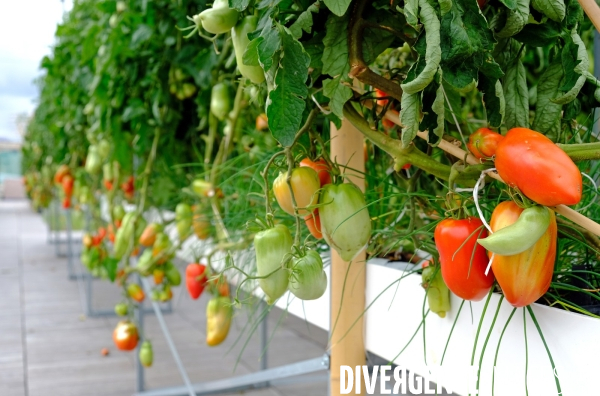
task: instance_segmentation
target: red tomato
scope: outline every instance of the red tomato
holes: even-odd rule
[[[488,128],[479,128],[478,130],[469,136],[469,141],[467,146],[472,155],[479,159],[484,159],[493,157],[496,153],[498,145],[504,138],[502,135],[493,131]]]
[[[104,185],[106,189],[110,191],[111,189],[112,191],[113,186],[113,182],[110,180],[103,180]]]
[[[471,217],[466,219],[458,220],[450,218],[444,219],[437,225],[434,235],[436,247],[439,252],[443,279],[450,290],[459,297],[467,300],[478,301],[485,297],[494,283],[494,274],[490,271],[486,277],[485,272],[489,261],[484,248],[477,243],[477,239],[487,237],[487,231],[478,217]]]
[[[65,174],[62,178],[61,184],[66,197],[71,197],[73,193],[74,182],[74,178],[69,174]]]
[[[187,289],[192,299],[198,299],[202,293],[205,287],[207,281],[205,272],[206,270],[206,265],[196,263],[192,263],[187,266],[186,271],[186,283]]]
[[[321,226],[320,217],[318,213],[318,209],[315,209],[314,213],[308,215],[304,218],[306,225],[313,237],[317,239],[322,239],[323,237],[321,230]]]
[[[138,332],[136,325],[132,322],[128,320],[124,320],[119,322],[115,328],[113,332],[113,340],[116,347],[120,350],[126,351],[130,351],[136,348],[139,339]]]
[[[68,196],[66,196],[63,200],[63,201],[62,205],[64,209],[69,209],[71,206],[71,198]]]
[[[107,230],[108,228],[107,234],[108,232],[108,238],[111,243],[114,243],[115,241],[115,233],[113,224],[112,223],[108,225]]]
[[[582,193],[582,177],[580,171],[568,155],[544,135],[526,128],[512,128],[498,146],[496,153],[495,165],[499,174],[508,185],[519,188],[522,193],[530,199],[544,206],[555,206],[560,204],[573,205],[581,201]]]
[[[100,227],[98,230],[97,235],[100,239],[103,239],[106,235],[106,229],[104,227]]]
[[[375,97],[380,98],[389,97],[389,95],[385,92],[377,88],[375,88]],[[383,107],[387,105],[389,101],[388,99],[378,99],[377,101],[377,105]]]
[[[332,182],[330,172],[330,168],[326,161],[322,158],[316,161],[312,161],[311,159],[307,157],[300,161],[300,167],[309,167],[316,171],[318,175],[320,182],[321,187]]]
[[[524,307],[534,302],[544,295],[548,289],[552,279],[556,257],[557,229],[555,214],[551,210],[551,222],[545,234],[529,249],[519,254],[508,256],[495,255],[491,265],[498,282],[501,287],[508,302],[515,307]],[[490,223],[492,230],[497,231],[516,222],[523,210],[512,201],[506,201],[499,204],[494,210]]]

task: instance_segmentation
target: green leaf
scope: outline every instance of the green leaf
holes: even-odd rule
[[[419,129],[429,131],[429,143],[435,146],[438,144],[443,135],[445,123],[444,121],[445,111],[445,101],[443,88],[441,83],[441,72],[437,74],[438,78],[423,91],[422,105],[423,109],[423,118]]]
[[[407,83],[401,84],[402,90],[408,94],[412,94],[423,90],[433,79],[438,69],[441,59],[440,36],[440,22],[434,9],[427,0],[419,0],[420,10],[420,19],[424,26],[426,34],[426,43],[427,43],[425,59],[426,64],[422,72],[413,80]]]
[[[318,1],[317,3],[312,4],[309,8],[300,14],[297,19],[289,28],[290,31],[294,37],[294,38],[298,39],[303,35],[302,31],[307,33],[311,33],[312,29],[313,23],[312,13],[319,13]]]
[[[400,113],[400,121],[402,125],[402,134],[401,138],[403,147],[407,148],[415,137],[416,137],[419,130],[421,106],[420,93],[410,94],[403,91],[401,103],[402,105]]]
[[[286,147],[292,144],[296,133],[300,127],[304,110],[306,105],[305,101],[308,91],[306,83],[310,58],[304,50],[302,44],[293,38],[289,31],[282,29],[281,34],[282,51],[275,77],[274,89],[269,92],[269,98],[267,108],[268,125],[273,135],[282,145]]]
[[[514,10],[517,6],[517,0],[500,0],[501,3],[511,10]]]
[[[152,29],[148,26],[144,24],[140,24],[139,26],[133,34],[131,39],[130,48],[134,50],[138,49],[143,43],[149,40],[152,36]]]
[[[405,0],[404,9],[404,14],[406,18],[407,23],[416,29],[418,22],[418,12],[419,0]]]
[[[463,122],[463,118],[461,113],[462,105],[462,99],[459,92],[446,82],[445,78],[442,78],[442,84],[445,95],[444,108],[445,120],[451,123],[455,123],[454,118],[455,116],[459,122]]]
[[[326,97],[330,98],[330,102],[329,106],[331,111],[338,117],[343,118],[343,107],[346,102],[352,97],[352,90],[348,86],[341,83],[342,82],[343,74],[333,79],[327,79],[323,81],[323,93]]]
[[[486,112],[488,124],[494,127],[500,127],[503,121],[506,110],[505,98],[500,80],[480,73],[478,88],[483,94],[482,99]]]
[[[589,65],[589,59],[585,45],[577,33],[576,29],[573,29],[571,33],[571,38],[573,43],[577,48],[577,57],[575,61],[571,56],[572,61],[566,65],[571,65],[576,62],[576,66],[572,70],[569,68],[564,68],[566,80],[573,80],[573,76],[578,76],[573,86],[564,94],[556,98],[552,99],[552,102],[559,104],[565,104],[574,100],[583,86],[586,80],[585,72],[587,72]],[[570,52],[563,51],[563,67],[565,67],[565,54],[569,55]],[[562,90],[564,86],[560,88]]]
[[[250,0],[228,0],[229,9],[230,7],[239,11],[243,11],[249,6]]]
[[[275,53],[280,50],[281,46],[281,40],[279,28],[273,27],[267,28],[266,26],[261,36],[263,39],[258,45],[258,56],[259,62],[262,66],[265,72],[267,72],[272,68]]]
[[[339,16],[343,16],[346,12],[351,2],[351,0],[324,0],[325,5],[336,15]]]
[[[566,12],[566,8],[565,4],[563,0],[531,0],[531,3],[534,9],[535,9],[543,14],[553,21],[560,22],[565,18]]]
[[[262,37],[257,37],[248,43],[242,59],[243,64],[251,66],[260,66],[259,59],[259,54],[258,50],[259,44],[265,39]]]
[[[527,24],[519,33],[514,36],[514,39],[520,42],[533,47],[542,47],[557,43],[557,40],[560,35],[562,30],[560,25],[550,21],[548,21],[542,24]]]
[[[325,47],[322,58],[323,64],[323,73],[328,74],[333,77],[338,76],[344,70],[348,63],[348,44],[347,39],[348,19],[344,17],[342,18],[331,15],[330,16],[327,21],[326,26],[327,31],[323,42]]]
[[[526,24],[528,20],[530,11],[529,8],[530,4],[530,0],[517,0],[517,7],[513,10],[508,11],[508,16],[506,19],[506,24],[496,35],[501,38],[513,36],[522,30]]]
[[[564,75],[563,69],[560,61],[554,61],[544,72],[540,77],[537,87],[537,97],[536,110],[532,126],[533,129],[546,135],[557,136],[559,130],[561,125],[561,119],[562,105],[551,102],[553,98],[557,97],[560,93],[559,89]]]
[[[504,80],[505,114],[504,122],[508,130],[516,127],[529,127],[529,97],[526,78],[526,71],[519,58],[508,67]]]
[[[564,24],[566,28],[570,30],[576,27],[583,19],[583,11],[578,1],[579,0],[566,0],[566,14]]]
[[[439,0],[440,10],[441,12],[441,16],[443,16],[449,12],[451,10],[452,6],[452,0]]]
[[[119,262],[119,260],[112,258],[108,258],[104,259],[102,263],[104,266],[107,272],[108,277],[111,282],[114,282],[116,278],[117,271],[117,267]]]

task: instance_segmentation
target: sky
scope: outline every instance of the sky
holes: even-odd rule
[[[39,67],[41,59],[50,53],[57,24],[62,21],[63,11],[63,3],[59,0],[0,0],[0,140],[5,139],[16,141],[21,139],[17,130],[16,121],[17,115],[25,113],[30,115],[34,109],[38,92],[33,80],[41,74]],[[68,12],[72,7],[72,0],[65,0],[64,9]]]

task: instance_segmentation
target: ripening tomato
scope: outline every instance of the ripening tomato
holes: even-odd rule
[[[518,188],[528,198],[544,206],[569,205],[574,205],[580,202],[582,195],[582,177],[580,171],[568,155],[548,138],[542,134],[526,128],[514,128],[509,130],[505,137],[499,144],[496,152],[495,165],[500,176],[509,186]]]
[[[139,285],[135,283],[132,283],[127,286],[127,292],[130,297],[134,300],[140,303],[145,299],[145,295],[140,285]]]
[[[320,188],[320,181],[316,171],[308,167],[300,167],[292,169],[291,183],[291,189],[287,182],[287,172],[281,172],[274,182],[273,187],[274,193],[278,203],[282,209],[290,215],[294,215],[294,211],[291,191],[293,191],[299,215],[304,216],[313,211],[304,209],[309,206],[314,205],[318,202],[318,191]]]
[[[316,171],[318,175],[320,182],[320,186],[322,187],[332,182],[330,172],[330,168],[326,161],[322,158],[316,161],[313,161],[308,157],[301,160],[299,164],[302,167],[309,167]]]
[[[550,286],[554,269],[556,255],[557,233],[557,225],[554,211],[548,211],[552,214],[549,227],[539,240],[529,249],[519,254],[508,256],[495,255],[492,264],[492,268],[499,284],[508,302],[515,307],[524,307],[534,302],[544,295]],[[490,223],[492,230],[496,231],[515,223],[524,210],[512,201],[506,201],[501,203],[494,209]]]
[[[159,268],[155,268],[153,271],[153,276],[155,285],[159,285],[159,284],[163,283],[165,273],[164,270]]]
[[[108,191],[112,190],[113,186],[113,182],[110,180],[103,180],[103,183],[105,187]]]
[[[479,159],[484,159],[493,157],[496,153],[498,145],[504,138],[502,135],[487,128],[479,128],[478,130],[469,136],[469,141],[467,146],[472,155]]]
[[[375,97],[378,98],[386,98],[390,96],[385,92],[377,88],[375,88]],[[387,105],[389,101],[389,99],[377,99],[377,105],[383,107]]]
[[[487,231],[484,227],[482,222],[477,216],[459,220],[449,218],[442,220],[436,227],[434,235],[436,247],[439,252],[443,279],[450,290],[459,297],[471,301],[478,301],[485,297],[494,283],[494,275],[491,270],[486,277],[485,272],[489,261],[484,248],[477,243],[477,239],[487,237]]]
[[[107,226],[107,232],[109,241],[113,243],[115,242],[115,232],[114,230],[115,228],[112,223]]]
[[[58,168],[54,176],[54,182],[57,184],[61,184],[62,180],[65,175],[70,174],[70,170],[68,166],[64,164],[63,164],[58,167]]]
[[[259,131],[263,131],[268,129],[268,120],[266,114],[263,113],[256,117],[256,129]]]
[[[304,218],[306,225],[312,236],[318,239],[322,239],[323,237],[321,230],[321,226],[320,217],[317,208],[313,213],[308,215]]]
[[[116,347],[120,350],[126,351],[130,351],[136,348],[139,339],[137,327],[134,323],[128,320],[123,320],[118,323],[113,332],[113,340]]]
[[[210,346],[215,346],[223,342],[227,336],[230,328],[231,321],[233,314],[233,309],[230,301],[228,297],[212,297],[207,306],[206,316],[207,320],[206,343]]]
[[[211,233],[211,223],[209,218],[204,213],[200,213],[195,210],[195,213],[193,217],[193,223],[192,225],[194,233],[198,239],[203,240],[207,240]]]
[[[155,242],[157,234],[162,231],[162,226],[157,223],[151,223],[146,226],[141,235],[139,239],[139,243],[143,246],[148,247],[152,246]]]
[[[89,233],[85,233],[82,238],[82,243],[84,247],[89,248],[93,245],[93,241],[92,237]]]

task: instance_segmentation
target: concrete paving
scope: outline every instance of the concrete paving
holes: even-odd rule
[[[89,318],[84,315],[80,285],[76,280],[68,280],[66,258],[56,258],[54,246],[47,242],[47,228],[40,215],[31,210],[27,201],[0,201],[0,353],[0,396],[31,396],[130,395],[136,391],[134,354],[117,351],[112,342],[112,331],[118,320],[114,317],[100,318]],[[248,320],[247,312],[241,311],[235,318],[230,335],[224,344],[211,349],[204,344],[206,295],[193,302],[186,293],[180,298],[181,288],[175,288],[173,313],[164,316],[192,383],[214,380],[254,372],[260,368],[259,336],[255,333],[242,353],[242,345],[248,334],[243,329]],[[327,335],[324,331],[307,325],[297,318],[286,318],[279,323],[281,312],[270,314],[268,364],[272,367],[321,356],[325,350]],[[146,315],[144,326],[145,336],[153,341],[155,365],[145,371],[145,389],[184,385],[154,315]],[[244,392],[248,396],[322,396],[327,394],[327,372],[307,378],[298,378],[264,389]],[[94,308],[111,309],[120,296],[116,286],[98,279],[94,284]],[[109,348],[109,356],[101,356],[101,348]],[[243,341],[234,344],[240,334]]]

